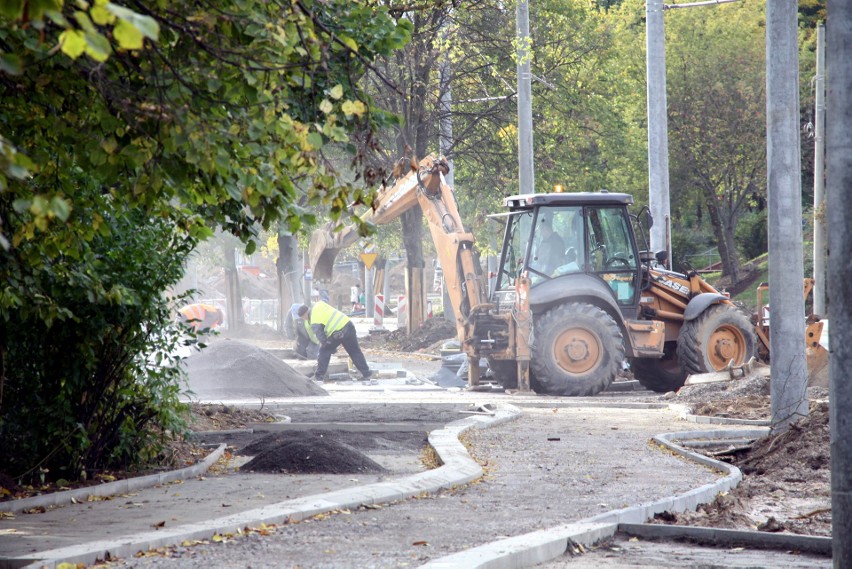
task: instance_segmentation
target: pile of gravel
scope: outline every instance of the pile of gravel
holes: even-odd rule
[[[327,395],[327,391],[280,359],[257,347],[240,341],[225,339],[212,343],[201,352],[184,360],[188,377],[190,395],[193,400],[253,399],[258,398],[293,397]]]

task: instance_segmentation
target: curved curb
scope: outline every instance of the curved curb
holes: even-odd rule
[[[92,564],[107,557],[130,557],[140,551],[179,544],[184,541],[209,539],[216,534],[236,533],[248,526],[279,524],[306,519],[315,515],[335,510],[350,509],[365,505],[397,501],[471,482],[482,475],[482,469],[469,455],[458,437],[470,428],[487,428],[519,418],[522,410],[512,405],[501,405],[492,416],[472,416],[449,424],[443,428],[430,433],[428,439],[443,462],[441,467],[395,480],[344,489],[285,501],[232,515],[196,523],[111,539],[98,541],[41,552],[9,559],[31,569],[54,568],[61,562]]]
[[[691,408],[685,405],[679,404],[669,404],[669,408],[677,412],[682,420],[699,424],[733,425],[756,426],[754,427],[771,426],[771,420],[755,420],[697,415],[693,414]]]
[[[501,540],[437,559],[423,565],[420,569],[495,569],[528,567],[552,560],[564,554],[570,544],[577,543],[590,547],[615,534],[621,524],[642,524],[658,513],[666,511],[678,512],[696,509],[698,505],[712,501],[718,493],[734,488],[742,480],[742,474],[737,467],[688,450],[672,441],[685,441],[714,439],[722,441],[733,436],[739,438],[749,437],[758,438],[768,434],[768,429],[695,431],[660,434],[652,438],[655,442],[688,459],[724,473],[723,477],[715,482],[698,487],[683,494],[608,512],[578,521]]]
[[[205,473],[212,465],[216,463],[225,451],[226,445],[222,444],[201,461],[191,466],[176,470],[172,470],[157,474],[135,477],[92,486],[31,497],[9,502],[0,503],[0,512],[16,513],[40,507],[48,508],[86,501],[91,497],[104,497],[129,493],[137,490],[188,478],[196,477]]]
[[[757,549],[777,549],[797,551],[832,556],[831,538],[826,537],[784,533],[780,533],[687,526],[677,526],[653,524],[620,524],[618,529],[628,535],[651,539],[689,539],[700,543],[721,546],[746,546]]]

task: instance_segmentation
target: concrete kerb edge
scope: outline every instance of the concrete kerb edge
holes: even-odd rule
[[[651,524],[619,524],[618,530],[632,536],[650,539],[689,539],[699,543],[710,544],[718,546],[746,546],[751,548],[768,549],[783,549],[832,556],[831,538],[827,537],[793,534],[687,526],[678,526]]]
[[[423,565],[420,569],[514,569],[533,566],[556,558],[564,554],[570,542],[589,547],[615,534],[621,524],[643,524],[656,514],[666,511],[678,512],[696,509],[698,505],[710,502],[720,493],[735,487],[742,480],[742,474],[737,467],[688,450],[672,441],[683,442],[696,439],[711,439],[724,440],[733,436],[740,438],[752,436],[756,438],[766,436],[770,430],[764,428],[743,430],[693,431],[660,434],[651,439],[667,449],[695,462],[722,472],[726,475],[713,483],[704,485],[677,496],[666,497],[655,501],[605,513],[573,523],[537,531],[493,542],[440,558]],[[757,532],[742,532],[744,541],[748,539],[748,534]],[[649,528],[666,526],[647,525]]]
[[[452,423],[429,434],[429,441],[444,464],[439,468],[394,480],[345,489],[286,501],[212,520],[165,529],[35,553],[6,560],[30,569],[53,568],[62,562],[92,564],[101,559],[130,557],[141,551],[179,544],[183,541],[208,539],[217,534],[240,533],[244,528],[264,524],[278,524],[302,520],[322,513],[396,501],[468,483],[482,476],[482,469],[469,455],[458,437],[470,428],[488,428],[519,418],[522,410],[511,405],[501,405],[492,416],[472,416]]]
[[[41,507],[47,508],[72,504],[76,501],[86,501],[90,497],[105,497],[127,493],[140,489],[203,475],[214,464],[220,459],[226,448],[226,444],[222,444],[201,461],[192,466],[151,475],[142,476],[120,480],[88,487],[31,497],[9,502],[0,503],[0,511],[14,513]]]
[[[691,408],[685,405],[679,404],[669,404],[669,408],[678,413],[681,419],[690,422],[701,424],[732,425],[743,425],[759,427],[772,425],[770,420],[756,420],[742,419],[723,417],[716,417],[693,414]]]

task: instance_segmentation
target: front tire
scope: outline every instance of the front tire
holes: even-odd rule
[[[665,348],[663,357],[659,359],[651,358],[633,358],[630,363],[634,378],[639,381],[642,386],[653,391],[663,393],[677,390],[684,385],[687,375],[681,367],[677,357],[677,344],[673,342],[667,342]]]
[[[731,304],[718,304],[710,307],[695,319],[684,323],[679,336],[677,351],[681,367],[686,374],[697,374],[723,370],[732,360],[734,365],[741,365],[749,361],[755,354],[756,336],[748,317]]]
[[[576,396],[594,395],[607,388],[619,373],[624,356],[623,338],[619,327],[609,314],[594,305],[580,303],[570,303],[552,308],[536,321],[531,368],[536,380],[537,391],[553,395]]]

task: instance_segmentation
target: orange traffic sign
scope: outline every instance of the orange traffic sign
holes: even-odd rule
[[[378,253],[360,253],[360,258],[365,265],[368,270],[371,269],[374,263],[378,256]]]

